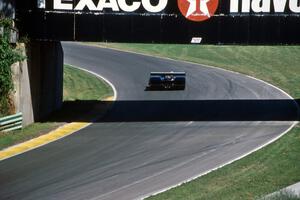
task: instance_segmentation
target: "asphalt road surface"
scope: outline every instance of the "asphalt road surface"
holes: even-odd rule
[[[295,104],[287,95],[275,88],[260,81],[238,74],[194,64],[163,59],[106,49],[85,46],[77,44],[64,43],[65,63],[79,66],[104,76],[114,84],[118,92],[117,101],[107,115],[92,125],[70,136],[42,147],[12,158],[0,162],[0,199],[62,199],[66,200],[85,199],[95,199],[128,200],[140,198],[182,182],[239,157],[255,149],[279,136],[292,125],[292,121],[297,119],[297,108]],[[149,77],[150,71],[185,71],[187,75],[186,91],[145,91]]]

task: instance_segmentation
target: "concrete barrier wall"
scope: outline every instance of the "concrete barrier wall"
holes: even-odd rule
[[[34,122],[42,120],[44,118],[54,111],[61,107],[62,103],[63,89],[63,50],[60,42],[49,42],[37,41],[35,42],[31,42],[26,45],[21,45],[22,52],[28,58],[22,62],[19,62],[12,65],[12,69],[15,88],[15,91],[13,95],[14,105],[15,112],[23,112],[23,125],[27,125]],[[11,18],[15,18],[15,0],[0,0],[0,12],[5,16]],[[36,1],[30,1],[30,3],[36,4]],[[27,0],[25,4],[31,5]]]
[[[32,104],[31,92],[30,87],[29,74],[28,69],[27,60],[23,60],[25,61],[14,63],[11,68],[12,68],[12,72],[14,83],[14,94],[13,96],[15,108],[15,113],[20,112],[24,113],[23,124],[24,126],[30,124],[34,122],[34,118]],[[26,53],[24,44],[21,44],[20,47],[24,56],[26,56]]]
[[[25,46],[27,47],[22,46],[24,53],[26,52],[27,59],[22,62],[16,63],[12,66],[15,85],[15,90],[14,99],[16,112],[22,112],[24,116],[24,120],[23,125],[27,125],[33,122],[39,121],[48,116],[52,112],[60,108],[62,104],[63,92],[63,50],[60,42],[31,42]]]

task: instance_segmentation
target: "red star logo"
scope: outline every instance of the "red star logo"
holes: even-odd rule
[[[213,16],[217,9],[218,5],[218,0],[178,0],[178,6],[183,16],[184,16],[188,19],[194,21],[203,21],[208,19],[212,16]]]

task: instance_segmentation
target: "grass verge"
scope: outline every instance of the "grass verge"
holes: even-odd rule
[[[49,132],[50,131],[56,128],[57,128],[62,124],[60,123],[56,123],[53,122],[49,123],[35,123],[30,125],[26,127],[21,130],[13,131],[5,133],[0,132],[0,150],[19,143],[29,140]]]
[[[113,95],[113,93],[112,89],[105,81],[101,80],[95,76],[92,75],[87,72],[77,69],[68,65],[65,65],[64,72],[64,88],[63,93],[64,101],[85,100],[100,100]]]
[[[91,110],[98,102],[100,100],[113,95],[113,91],[107,83],[91,74],[67,65],[64,65],[64,86],[63,90],[64,104],[62,108],[58,111],[48,118],[44,120],[46,122],[40,123],[35,123],[30,125],[26,127],[21,130],[14,131],[6,133],[0,133],[0,150],[8,147],[28,140],[37,137],[57,128],[66,122],[71,122],[78,117],[82,116]],[[86,120],[81,118],[80,120]],[[88,118],[87,120],[92,120]]]
[[[300,126],[296,125],[290,132],[274,143],[240,160],[186,184],[150,198],[148,200],[168,200],[183,199],[187,200],[206,199],[256,199],[292,184],[300,181]],[[100,46],[114,48],[170,58],[215,66],[253,76],[271,83],[285,90],[295,98],[300,98],[300,89],[299,85],[300,81],[300,46],[215,46],[205,45],[201,46],[195,45],[170,45],[128,44],[123,44],[101,43]]]
[[[298,126],[276,142],[266,147],[261,150],[250,155],[245,158],[224,167],[200,178],[156,196],[148,198],[152,200],[165,200],[184,199],[188,200],[205,199],[228,199],[232,200],[237,199],[257,199],[294,183],[300,181],[300,172],[299,168],[300,164],[300,160],[299,156],[300,150],[300,127]]]

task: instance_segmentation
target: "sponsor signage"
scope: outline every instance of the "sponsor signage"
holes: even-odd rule
[[[178,0],[177,2],[179,9],[181,13],[185,18],[189,20],[198,22],[207,20],[211,18],[215,13],[218,7],[219,1],[220,0]]]
[[[202,38],[200,37],[193,37],[191,41],[191,44],[200,44],[202,40]]]
[[[82,11],[86,8],[89,11],[99,11],[101,12],[105,10],[105,9],[110,10],[114,12],[119,12],[121,11],[131,13],[129,12],[134,12],[141,8],[142,7],[146,11],[151,13],[155,13],[162,12],[166,7],[168,3],[168,0],[158,0],[155,4],[151,3],[154,1],[149,0],[131,1],[131,3],[127,3],[130,1],[122,0],[100,0],[96,1],[90,0],[80,0],[76,2],[76,1],[72,0],[68,1],[58,0],[53,0],[53,9],[56,10],[67,10]]]
[[[150,13],[169,13],[167,7],[171,4],[173,8],[174,1],[176,1],[178,9],[180,12],[186,19],[194,21],[202,21],[207,20],[215,14],[218,8],[219,1],[228,7],[220,7],[219,13],[224,13],[235,14],[239,13],[244,14],[270,14],[274,13],[279,14],[291,13],[300,14],[300,0],[228,0],[229,4],[220,0],[147,0],[97,0],[52,0],[48,5],[53,5],[49,10],[81,11],[92,12],[102,12],[106,11],[117,12],[123,12],[129,14],[133,12],[137,12],[143,10]],[[172,11],[176,14],[176,9]]]
[[[36,9],[26,9],[31,11],[27,13],[23,6],[19,5],[19,14],[25,19],[23,24],[29,23],[30,14],[34,21],[43,27],[41,31],[36,29],[31,34],[37,38],[73,40],[102,41],[148,42],[181,43],[199,43],[197,38],[201,38],[201,43],[270,43],[274,44],[287,43],[299,43],[300,23],[300,0],[35,0]],[[59,30],[54,30],[56,24]],[[25,28],[21,23],[21,27]],[[294,29],[294,33],[290,30]],[[64,33],[60,34],[64,29]]]
[[[286,12],[289,13],[295,13],[299,14],[300,12],[300,1],[298,0],[230,0],[230,13],[251,13],[249,12],[258,13],[266,13],[264,14],[273,13],[282,14]]]

